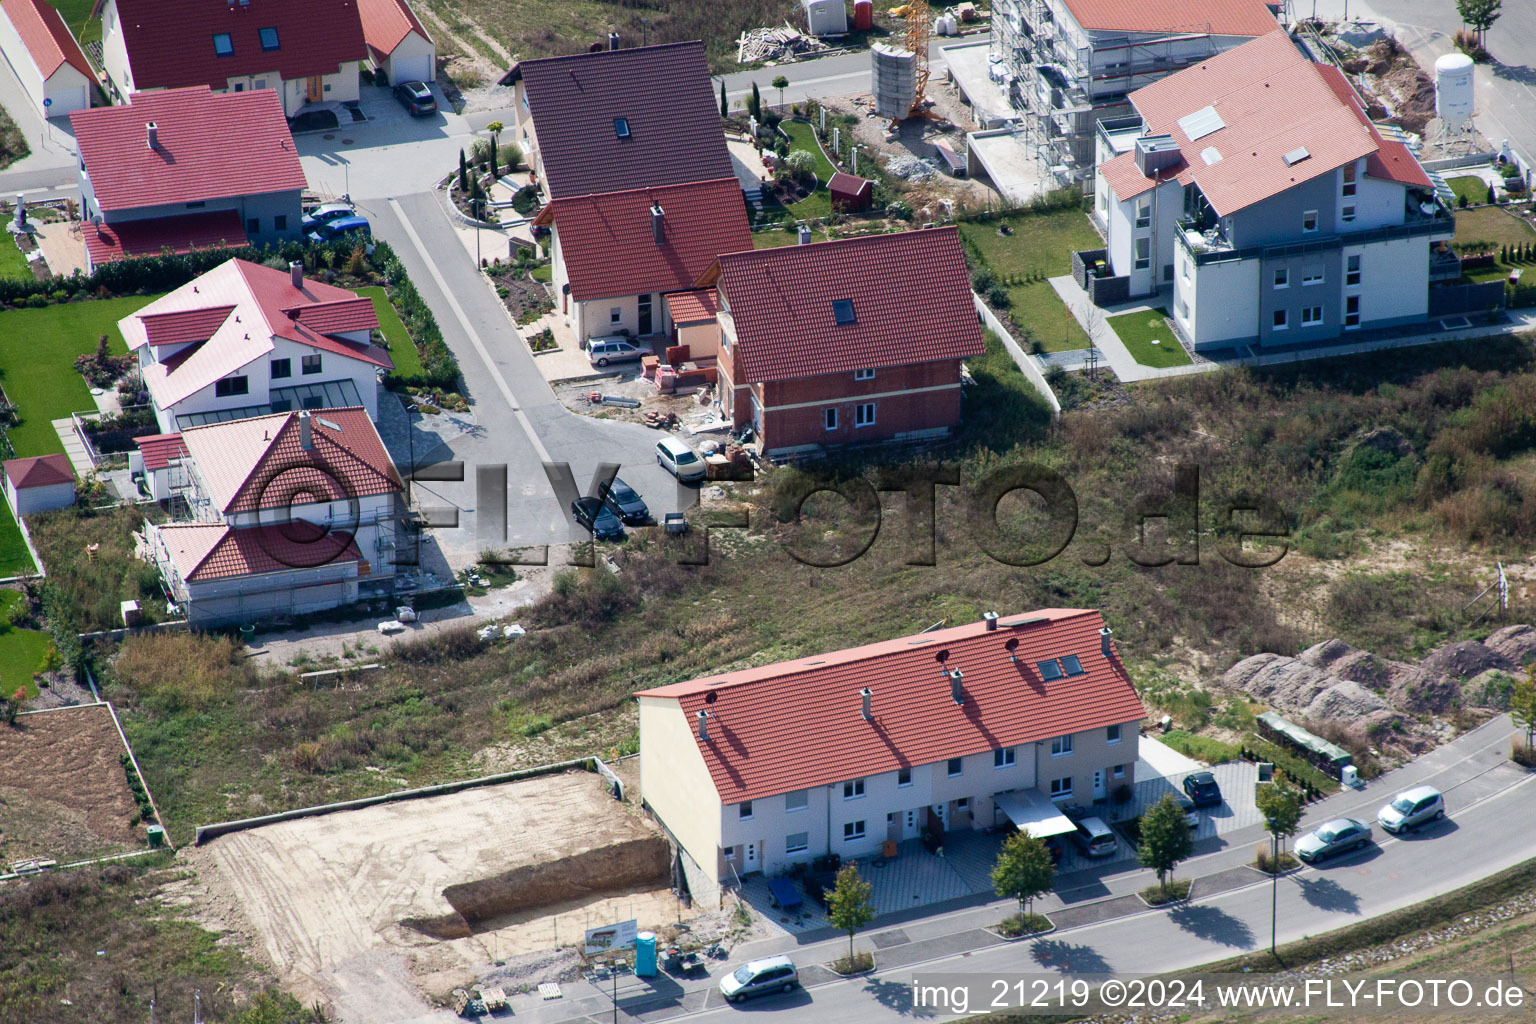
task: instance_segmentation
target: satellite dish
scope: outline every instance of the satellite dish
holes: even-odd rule
[[[91,217],[91,224],[99,229],[103,223],[102,214],[98,213]]]

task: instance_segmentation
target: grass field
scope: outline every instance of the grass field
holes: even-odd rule
[[[387,296],[385,289],[379,286],[368,286],[355,289],[358,295],[369,297],[372,301],[398,375],[406,377],[424,374],[419,354],[404,325]]]
[[[753,237],[754,248],[769,248],[793,245],[797,243],[797,231],[791,230],[773,229],[762,231],[754,232]],[[830,237],[825,228],[812,226],[812,242],[826,241]]]
[[[1125,345],[1137,362],[1150,367],[1167,367],[1189,365],[1192,361],[1165,322],[1168,312],[1163,307],[1154,310],[1134,312],[1108,318],[1106,322]]]
[[[0,630],[0,695],[11,696],[19,688],[25,691],[25,699],[36,697],[37,687],[33,677],[51,643],[51,639],[47,633],[35,630],[6,627]],[[0,613],[8,613],[24,599],[20,590],[0,590]],[[14,526],[8,519],[7,524],[13,532]],[[26,565],[29,570],[32,564],[28,558]]]
[[[1447,179],[1447,184],[1459,199],[1465,195],[1469,203],[1481,204],[1488,202],[1488,187],[1486,182],[1478,176],[1464,175]]]
[[[89,16],[97,0],[58,0],[53,5],[76,36],[82,46],[101,39],[101,24],[99,19],[94,19]]]
[[[7,237],[0,240],[0,278],[9,278],[19,280],[32,280],[33,276],[30,266],[19,248],[15,243],[14,238],[7,233]]]
[[[19,458],[60,452],[64,450],[50,422],[73,412],[95,408],[87,384],[74,367],[75,356],[95,351],[100,334],[108,334],[110,350],[118,355],[127,351],[116,321],[153,301],[158,296],[136,296],[53,305],[42,309],[0,311],[0,337],[27,340],[25,345],[0,346],[0,384],[17,407],[19,423],[8,432]]]
[[[787,208],[794,216],[805,219],[827,217],[831,214],[830,197],[827,185],[836,170],[819,145],[812,126],[804,122],[785,120],[779,126],[790,139],[791,153],[798,150],[810,153],[815,161],[813,169],[818,181],[818,188],[809,197]]]
[[[35,572],[36,568],[27,549],[19,528],[7,503],[0,499],[0,577],[12,576]],[[0,674],[0,682],[4,681],[4,676]]]
[[[1046,279],[1024,284],[1025,279],[1036,274],[1047,278],[1065,275],[1071,272],[1071,251],[1099,247],[1101,240],[1084,214],[1072,209],[1037,215],[1021,215],[998,221],[960,224],[961,235],[998,275],[1007,292],[1013,320],[1029,335],[1023,341],[1038,340],[1046,351],[1089,348],[1088,337]],[[1005,225],[1011,233],[1001,236],[998,230]]]
[[[1536,241],[1536,231],[1523,221],[1500,207],[1484,207],[1470,210],[1460,210],[1456,212],[1456,229],[1454,241],[1458,243],[1482,242],[1498,247],[1506,244],[1519,245]]]

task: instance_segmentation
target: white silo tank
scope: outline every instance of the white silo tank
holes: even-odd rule
[[[1438,58],[1435,65],[1436,112],[1446,131],[1459,129],[1472,119],[1474,103],[1474,63],[1470,57],[1460,53],[1451,53]]]
[[[872,65],[872,89],[877,115],[894,119],[902,119],[908,116],[915,100],[916,82],[916,56],[909,50],[877,42],[871,47]]]

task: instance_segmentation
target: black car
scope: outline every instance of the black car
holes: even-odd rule
[[[408,81],[396,84],[393,89],[393,96],[414,116],[427,116],[437,111],[436,101],[427,85],[419,81]]]
[[[619,520],[603,503],[599,498],[592,496],[584,496],[572,502],[571,512],[577,523],[588,530],[598,539],[621,539],[625,535],[623,527]]]
[[[1182,783],[1183,790],[1196,807],[1215,806],[1222,804],[1221,792],[1213,774],[1207,771],[1193,773],[1185,777]]]
[[[649,522],[651,518],[650,510],[637,492],[630,487],[620,478],[615,478],[604,494],[604,503],[624,524],[643,524]]]

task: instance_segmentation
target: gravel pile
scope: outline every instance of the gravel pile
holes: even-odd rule
[[[938,167],[930,161],[909,155],[898,155],[888,159],[885,165],[886,171],[894,176],[914,182],[922,182],[938,174]]]

